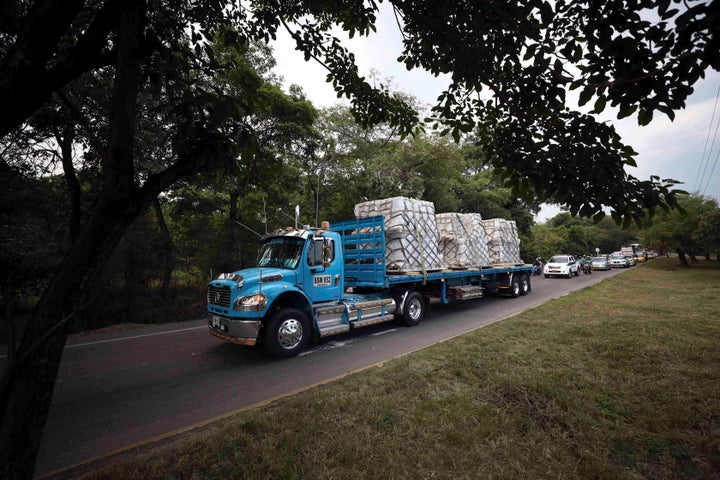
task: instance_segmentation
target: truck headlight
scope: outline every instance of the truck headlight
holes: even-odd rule
[[[237,285],[238,289],[242,287],[244,283],[244,278],[241,276],[235,273],[221,273],[218,277],[219,280],[229,280],[234,281]]]
[[[263,294],[248,295],[250,296],[239,297],[234,301],[233,309],[239,311],[258,311],[263,310],[267,302],[267,297]]]

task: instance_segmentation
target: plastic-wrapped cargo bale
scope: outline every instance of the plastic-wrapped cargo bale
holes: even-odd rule
[[[485,267],[491,264],[488,246],[488,237],[482,223],[482,216],[478,213],[463,214],[466,224],[470,224],[470,234],[472,243],[477,256],[478,261],[475,266]]]
[[[507,221],[508,225],[508,232],[506,246],[506,253],[509,263],[522,263],[522,259],[520,257],[520,241],[517,228],[516,222],[512,220]]]
[[[515,222],[497,218],[482,221],[484,227],[489,239],[488,245],[491,264],[508,264],[523,263],[519,257],[519,247],[520,243]]]
[[[486,266],[490,264],[487,245],[487,239],[480,214],[442,213],[436,215],[439,237],[439,250],[445,264],[452,267],[463,268]]]
[[[354,211],[356,218],[365,218],[374,216],[383,215],[384,219],[386,242],[386,264],[388,270],[402,272],[438,270],[444,268],[438,248],[438,234],[434,206],[432,202],[425,201],[403,197],[393,197],[386,199],[364,202],[355,205]]]

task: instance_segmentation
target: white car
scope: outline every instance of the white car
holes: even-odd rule
[[[610,263],[611,267],[616,268],[625,268],[629,266],[628,258],[624,255],[619,253],[615,253],[610,256]]]
[[[575,258],[571,255],[553,255],[546,263],[543,269],[543,273],[546,279],[550,276],[564,276],[570,278],[574,275],[579,276],[579,265]]]

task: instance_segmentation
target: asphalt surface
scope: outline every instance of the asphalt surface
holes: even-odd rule
[[[615,270],[576,277],[571,279],[532,277],[532,293],[517,298],[489,297],[445,306],[433,305],[429,316],[419,326],[408,328],[390,322],[327,338],[294,358],[283,360],[274,358],[260,348],[241,347],[223,342],[208,334],[206,319],[129,330],[71,336],[65,349],[35,473],[42,477],[70,477],[89,466],[144,446],[165,441],[219,422],[235,412],[331,381],[352,372],[377,365],[384,361],[504,319],[532,307],[595,283],[626,270]]]

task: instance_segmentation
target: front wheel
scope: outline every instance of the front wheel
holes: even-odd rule
[[[401,319],[406,326],[416,326],[421,322],[425,314],[426,308],[425,298],[418,292],[412,292],[407,295],[405,302]]]
[[[289,308],[280,310],[271,316],[264,333],[264,345],[273,355],[284,358],[288,358],[297,355],[308,345],[311,333],[309,322],[305,314],[296,309]]]

